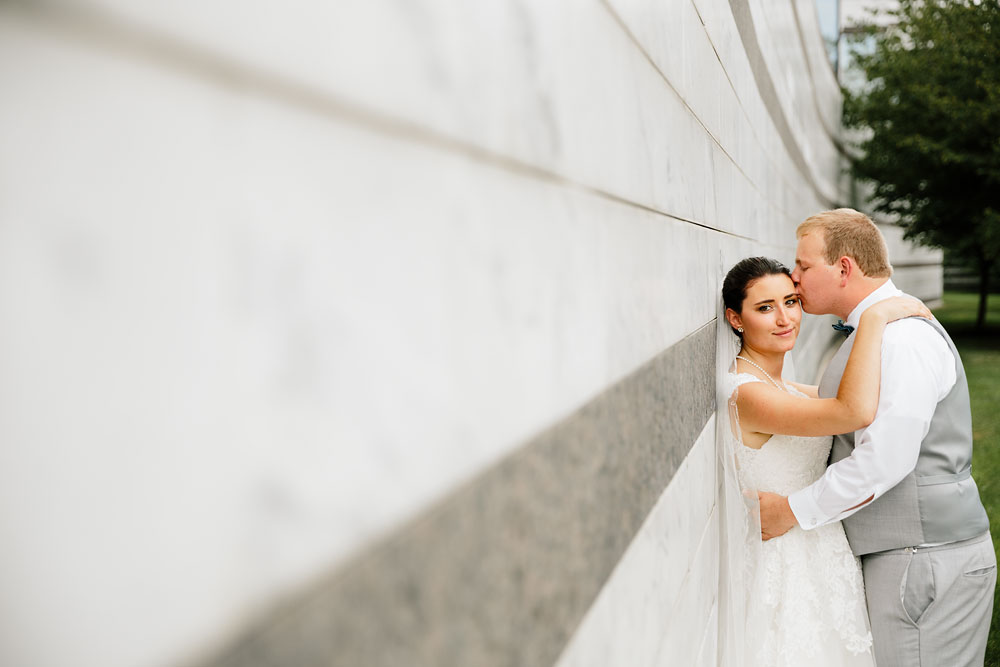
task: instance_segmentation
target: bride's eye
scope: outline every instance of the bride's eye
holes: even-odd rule
[[[786,306],[791,307],[796,307],[800,304],[798,298],[791,298],[793,299],[788,299],[786,302]]]
[[[758,308],[758,312],[767,312],[771,307],[772,306],[765,304],[767,305],[763,305]]]

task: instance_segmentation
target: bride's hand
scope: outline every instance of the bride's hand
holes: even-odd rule
[[[863,314],[861,319],[875,320],[886,323],[905,318],[915,316],[933,319],[932,313],[920,300],[906,296],[896,296],[879,302],[868,308]]]

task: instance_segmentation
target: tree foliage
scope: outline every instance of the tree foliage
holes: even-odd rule
[[[886,12],[890,28],[869,26],[854,38],[853,58],[868,82],[857,91],[845,90],[844,125],[861,130],[858,146],[862,155],[853,164],[854,175],[874,185],[874,210],[896,215],[910,240],[946,249],[976,265],[981,277],[979,327],[984,321],[989,272],[1000,257],[1000,0],[901,0],[897,9]]]

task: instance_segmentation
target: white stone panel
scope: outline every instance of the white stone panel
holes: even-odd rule
[[[792,162],[758,91],[727,0],[663,3],[634,0],[576,3],[353,0],[348,2],[58,0],[0,6],[0,323],[5,341],[0,353],[0,527],[0,665],[112,667],[174,664],[232,635],[248,620],[372,543],[715,316],[721,274],[740,258],[761,253],[792,262],[795,223],[826,205]],[[714,430],[709,424],[562,657],[566,664],[693,664],[714,655],[716,559]],[[824,194],[837,179],[815,107],[834,98],[805,81],[815,62],[788,64],[776,42],[799,28],[785,5],[758,31],[799,143]],[[904,269],[915,290],[932,290],[935,267]]]
[[[697,655],[711,653],[712,648],[704,646],[706,633],[715,621],[715,593],[718,587],[718,547],[719,529],[716,510],[716,473],[715,418],[709,422],[638,532],[557,662],[557,667],[605,667],[609,665],[635,666],[671,664],[692,665]]]
[[[400,140],[145,62],[123,59],[10,16],[0,26],[0,79],[8,96],[0,116],[0,293],[6,344],[0,352],[4,441],[0,479],[3,595],[0,663],[74,664],[109,667],[169,662],[227,635],[266,605],[363,547],[714,316],[719,234],[553,181],[497,167],[418,141]],[[59,627],[59,643],[46,640]]]
[[[834,137],[839,137],[840,133],[842,96],[835,72],[828,56],[821,31],[816,0],[794,0],[793,7],[798,18],[800,36],[810,75],[817,113],[821,116],[824,131]]]
[[[879,228],[886,240],[890,260],[894,268],[892,279],[899,288],[930,303],[940,300],[943,288],[942,250],[916,245],[903,239],[904,229],[897,225],[884,223],[879,224]]]
[[[655,664],[695,665],[699,654],[712,654],[704,645],[706,635],[711,636],[718,622],[716,613],[718,596],[720,531],[718,511],[713,511],[699,545],[692,555],[692,563],[687,573],[675,606],[666,622],[664,641]]]
[[[939,301],[942,297],[943,269],[941,265],[914,266],[899,268],[894,271],[892,279],[895,285],[900,289],[932,305]]]
[[[836,188],[839,154],[828,133],[824,131],[823,118],[818,109],[816,97],[813,93],[814,82],[804,53],[793,5],[796,0],[775,3],[752,0],[749,5],[753,18],[760,49],[775,86],[779,102],[813,177],[828,200],[837,202],[839,193]]]
[[[293,3],[216,1],[207,12],[204,3],[182,0],[173,3],[127,2],[123,0],[64,0],[52,10],[58,17],[79,15],[98,35],[128,33],[152,55],[191,49],[199,61],[231,63],[252,73],[243,76],[271,78],[399,125],[433,132],[679,217],[757,238],[775,239],[783,222],[809,206],[791,209],[772,193],[791,195],[809,188],[771,185],[773,170],[740,163],[733,156],[747,155],[760,164],[773,152],[768,144],[739,149],[717,143],[602,3],[447,2],[411,2],[404,13],[391,0],[370,0],[317,4],[302,0]],[[690,16],[692,6],[686,1],[666,15]],[[692,46],[704,42],[703,28],[697,27],[688,41]],[[692,83],[707,65],[687,65]],[[738,107],[720,104],[735,120]],[[748,142],[754,133],[743,126],[739,132]],[[714,174],[713,187],[704,187],[706,174]],[[704,104],[706,115],[720,114]],[[708,102],[719,95],[701,93]]]
[[[890,260],[894,264],[906,265],[923,264],[940,264],[942,260],[942,250],[915,245],[903,238],[904,232],[903,228],[897,225],[884,223],[878,225],[886,241]]]
[[[778,213],[785,219],[802,219],[812,212],[828,207],[825,201],[817,198],[813,182],[805,178],[792,161],[762,100],[727,0],[702,0],[676,3],[672,12],[664,12],[662,4],[649,0],[613,0],[612,6],[666,79],[720,144],[768,200],[777,204]],[[752,214],[743,209],[742,233],[755,229]],[[774,238],[757,232],[755,238]],[[693,57],[677,57],[680,52]]]

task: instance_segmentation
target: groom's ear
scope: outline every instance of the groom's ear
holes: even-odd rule
[[[838,267],[840,271],[841,287],[845,287],[852,274],[856,268],[852,259],[846,256],[842,256],[838,261]]]

